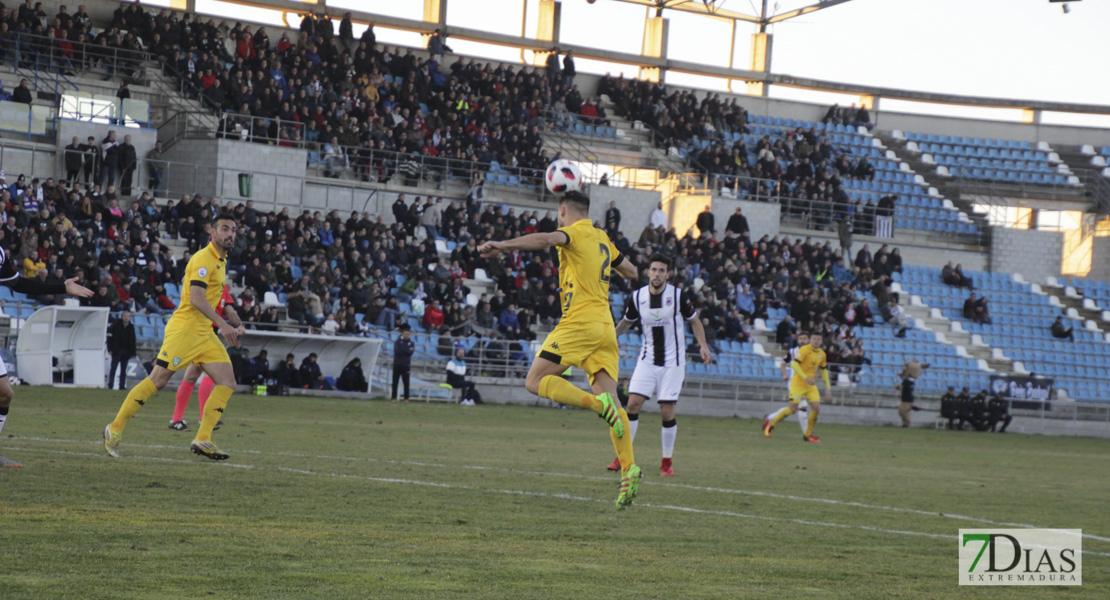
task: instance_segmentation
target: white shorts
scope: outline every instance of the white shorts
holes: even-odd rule
[[[639,395],[649,399],[658,392],[657,401],[677,401],[681,391],[685,375],[685,366],[659,366],[646,362],[638,362],[635,368],[629,384],[629,393]]]

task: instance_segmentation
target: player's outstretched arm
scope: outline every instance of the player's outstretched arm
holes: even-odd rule
[[[635,265],[631,263],[631,260],[628,260],[626,256],[622,255],[625,259],[621,261],[612,268],[617,274],[626,279],[633,280],[637,279],[639,276],[639,272]]]
[[[516,250],[529,251],[545,249],[554,246],[567,244],[570,240],[566,233],[559,231],[545,233],[535,233],[504,241],[488,241],[479,246],[479,251],[482,257],[489,258],[503,252]]]

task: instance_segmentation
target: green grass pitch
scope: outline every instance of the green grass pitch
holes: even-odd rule
[[[604,423],[586,411],[512,406],[401,405],[380,401],[234,396],[215,441],[233,457],[220,465],[188,453],[192,433],[170,431],[172,393],[163,392],[147,403],[125,432],[119,461],[104,455],[100,433],[119,406],[123,393],[18,387],[0,451],[25,467],[0,471],[0,597],[5,600],[57,598],[157,599],[162,598],[457,598],[461,599],[726,598],[1106,598],[1110,585],[1110,454],[1106,440],[887,428],[817,425],[823,445],[805,444],[794,421],[782,423],[767,440],[752,420],[683,417],[680,403],[674,478],[659,478],[659,418],[645,413],[636,442],[637,459],[647,475],[633,510],[615,512],[616,478],[603,468],[614,456]],[[960,588],[957,584],[957,530],[1003,524],[1084,529],[1084,586],[1080,588]],[[195,402],[186,415],[195,431]]]

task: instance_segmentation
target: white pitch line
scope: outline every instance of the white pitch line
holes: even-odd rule
[[[299,475],[361,480],[389,484],[431,487],[555,499],[604,503],[609,504],[609,500],[563,493],[554,493],[520,490],[485,488],[477,486],[401,478],[392,478],[332,472],[328,473],[280,466],[272,469]],[[637,507],[650,509],[712,515],[842,529],[852,529],[887,534],[916,536],[950,540],[953,535],[905,530],[884,529],[879,527],[802,519],[774,517],[721,510],[704,509],[674,505],[662,505],[639,503]],[[42,452],[74,456],[103,457],[101,453],[79,452],[25,448],[11,448],[18,451]],[[177,463],[198,464],[197,460],[178,459],[162,457],[132,456],[136,459]],[[220,466],[230,468],[263,469],[268,468],[249,464],[220,462]],[[1084,554],[1110,557],[1110,553],[1083,550]]]
[[[893,506],[871,504],[833,499],[801,496],[757,490],[749,490],[666,482],[645,482],[644,485],[708,492],[763,497],[784,500],[827,504],[837,506],[946,518],[998,526],[1022,528],[1042,528],[1037,525],[994,520],[960,514]],[[542,471],[528,471],[508,468],[479,465],[456,465],[419,461],[362,457],[315,455],[300,453],[278,452],[239,449],[236,453],[322,460],[338,460],[425,467],[476,470],[522,475],[551,476],[594,481],[612,481],[613,477]],[[100,443],[91,441],[53,438],[16,437],[12,439],[64,443]],[[180,445],[134,444],[130,447],[161,449],[181,449]],[[1082,533],[1083,538],[1110,543],[1110,537],[1087,533]]]

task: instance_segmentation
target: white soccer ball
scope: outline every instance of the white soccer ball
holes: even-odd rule
[[[559,159],[551,163],[546,170],[545,181],[547,188],[552,192],[556,194],[564,194],[571,191],[577,191],[581,189],[583,184],[582,175],[581,171],[577,165],[570,161],[565,159]]]

